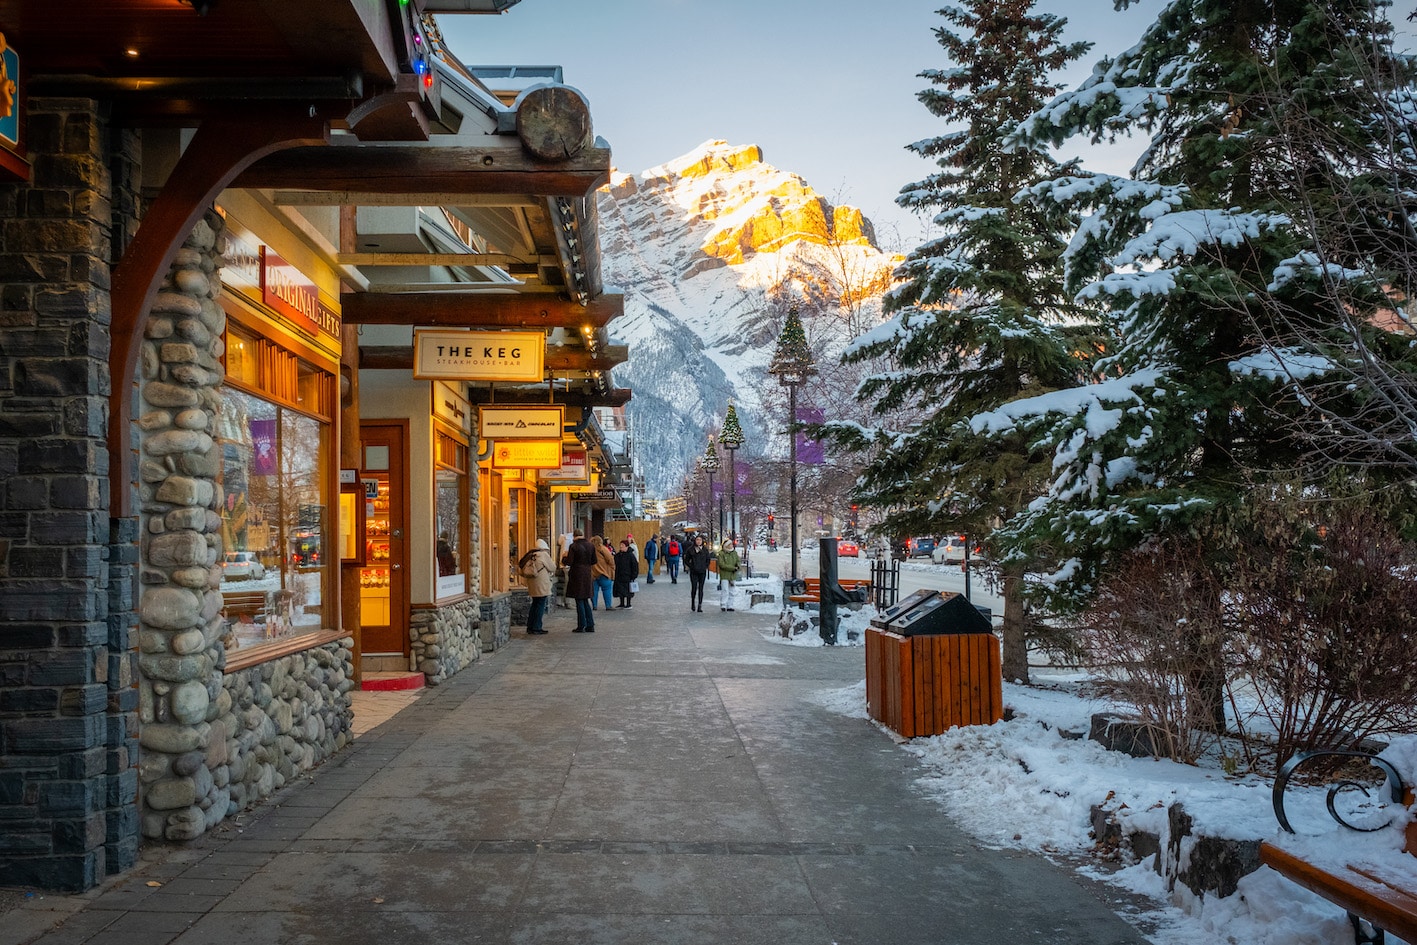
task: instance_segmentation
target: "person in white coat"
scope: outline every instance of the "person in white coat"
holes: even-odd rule
[[[526,631],[528,635],[538,635],[547,633],[543,625],[543,621],[548,601],[552,591],[556,569],[551,557],[548,544],[544,539],[538,539],[536,548],[527,558],[520,571],[526,580],[530,602]]]

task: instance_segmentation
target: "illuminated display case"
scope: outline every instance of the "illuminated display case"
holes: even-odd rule
[[[360,570],[361,604],[361,621],[366,625],[388,625],[390,621],[390,546],[389,483],[387,478],[366,479],[366,510],[364,532],[364,565]]]

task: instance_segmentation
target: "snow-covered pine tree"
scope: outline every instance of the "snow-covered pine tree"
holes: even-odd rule
[[[1391,53],[1385,3],[1368,0],[1172,0],[1132,49],[1097,63],[1089,80],[1040,109],[1015,140],[1025,148],[1081,136],[1098,140],[1142,132],[1146,146],[1129,177],[1068,175],[1033,189],[1038,200],[1089,212],[1067,253],[1069,289],[1107,310],[1112,337],[1098,367],[1107,380],[1069,395],[1019,402],[976,420],[976,428],[1002,436],[1046,430],[1057,473],[1048,497],[1008,524],[1001,539],[1018,548],[1051,548],[1058,553],[1055,600],[1084,598],[1116,556],[1170,530],[1204,530],[1216,512],[1237,506],[1254,484],[1276,470],[1288,475],[1309,461],[1301,397],[1285,396],[1284,385],[1324,371],[1322,360],[1292,346],[1296,323],[1335,343],[1356,321],[1315,298],[1315,283],[1337,279],[1348,281],[1347,303],[1369,312],[1382,300],[1382,265],[1363,270],[1375,257],[1319,258],[1307,209],[1339,199],[1338,185],[1355,186],[1345,155],[1318,147],[1298,164],[1285,125],[1296,107],[1355,148],[1373,142],[1372,95],[1344,95],[1343,86],[1369,83],[1375,76],[1411,76],[1411,65]],[[1395,198],[1393,231],[1411,231],[1410,195],[1405,211]],[[1396,181],[1369,178],[1365,188],[1393,188]]]
[[[1051,458],[1020,436],[980,437],[968,425],[973,415],[1019,398],[1077,385],[1086,378],[1091,330],[1079,322],[1063,290],[1061,256],[1076,220],[1055,206],[1015,201],[1018,192],[1065,172],[1043,149],[1005,148],[1006,137],[1056,92],[1048,76],[1085,52],[1086,44],[1062,44],[1063,19],[1033,12],[1033,0],[975,0],[938,11],[948,24],[933,30],[952,67],[921,72],[933,85],[917,95],[923,105],[952,127],[944,134],[908,146],[941,170],[902,189],[899,205],[932,213],[943,234],[916,248],[895,274],[901,283],[885,298],[888,321],[856,340],[843,358],[848,363],[888,361],[892,369],[868,375],[856,395],[886,425],[892,417],[908,418],[906,429],[867,428],[841,423],[824,427],[828,437],[865,457],[855,496],[884,515],[883,527],[896,536],[963,532],[990,547],[989,532],[1037,496],[1045,486]],[[1027,680],[1028,668],[1021,590],[1027,559],[992,557],[1000,571],[1005,604],[1003,670],[1008,679]]]

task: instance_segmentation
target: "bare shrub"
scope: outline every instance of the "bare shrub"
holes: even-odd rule
[[[1194,763],[1224,727],[1223,618],[1220,589],[1207,565],[1201,543],[1190,538],[1158,542],[1130,553],[1097,593],[1083,616],[1080,638],[1116,697],[1133,705],[1142,722],[1149,728],[1154,749],[1178,762]]]
[[[1233,664],[1239,675],[1252,683],[1260,715],[1275,729],[1278,764],[1300,749],[1353,748],[1373,734],[1411,732],[1417,722],[1417,546],[1403,540],[1370,504],[1352,499],[1313,506],[1282,498],[1253,504],[1236,539],[1236,552],[1227,581],[1229,620],[1238,632],[1232,638]]]

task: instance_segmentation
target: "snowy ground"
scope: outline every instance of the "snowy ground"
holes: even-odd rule
[[[1411,873],[1408,888],[1417,888],[1417,859],[1400,851],[1406,811],[1379,812],[1395,823],[1377,834],[1357,834],[1337,828],[1324,812],[1324,788],[1291,786],[1285,807],[1301,838],[1282,838],[1271,805],[1271,779],[1248,775],[1227,775],[1221,767],[1193,767],[1166,761],[1132,758],[1085,739],[1066,739],[1059,731],[1086,732],[1092,713],[1120,708],[1092,696],[1087,675],[1045,670],[1035,672],[1032,686],[1004,685],[1005,701],[1014,714],[1011,721],[952,730],[939,736],[901,741],[882,726],[882,731],[920,760],[919,789],[938,801],[944,813],[988,847],[1030,849],[1130,891],[1155,904],[1148,913],[1127,916],[1158,945],[1189,945],[1212,942],[1251,945],[1351,945],[1354,936],[1342,910],[1264,867],[1243,879],[1235,896],[1197,898],[1181,885],[1171,894],[1150,860],[1120,868],[1091,857],[1090,808],[1105,803],[1136,827],[1165,835],[1167,807],[1180,801],[1195,821],[1196,834],[1240,838],[1278,839],[1321,855],[1357,856]],[[867,719],[864,682],[846,689],[819,691],[815,700],[828,709],[852,717]],[[1385,754],[1410,783],[1417,779],[1417,739],[1400,739]],[[823,646],[815,631],[787,640],[776,634],[775,618],[763,636],[781,645]],[[867,628],[870,608],[845,616],[840,643],[847,644],[846,628]],[[761,604],[752,612],[776,618],[780,604]]]

